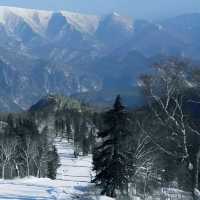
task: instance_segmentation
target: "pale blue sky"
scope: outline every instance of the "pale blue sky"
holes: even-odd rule
[[[106,14],[111,12],[116,11],[122,14],[133,16],[137,18],[145,18],[166,17],[174,15],[178,15],[184,13],[196,12],[200,12],[200,0],[0,0],[0,5],[4,5],[24,7],[31,8],[43,9],[54,10],[65,10],[76,11],[84,13]]]

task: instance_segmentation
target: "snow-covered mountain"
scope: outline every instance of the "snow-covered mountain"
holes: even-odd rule
[[[8,96],[13,104],[24,109],[29,107],[33,103],[43,96],[49,93],[59,93],[69,95],[73,93],[97,90],[101,90],[102,80],[92,72],[82,69],[86,67],[86,63],[90,63],[95,59],[108,54],[114,46],[107,43],[107,39],[110,31],[115,27],[116,30],[123,30],[119,33],[119,37],[123,38],[123,34],[126,35],[126,30],[130,37],[132,23],[130,19],[126,19],[119,16],[115,13],[111,15],[102,17],[64,11],[57,12],[10,7],[0,6],[0,68],[3,72],[1,75],[1,86],[2,90],[0,98],[3,103]],[[108,35],[107,37],[103,37],[100,33],[104,26]],[[11,106],[6,102],[2,109],[3,110],[9,111]],[[116,42],[115,47],[120,46],[121,42]]]
[[[48,27],[49,22],[54,14],[56,13],[52,11],[37,10],[20,8],[12,7],[0,6],[0,23],[4,25],[5,26],[7,31],[12,32],[19,24],[22,21],[26,23],[30,26],[32,30],[42,36],[44,36]],[[70,12],[64,11],[60,11],[60,14],[64,17],[66,21],[70,24],[76,29],[81,31],[90,33],[95,31],[98,25],[100,18],[96,16],[90,15],[85,15],[77,13]]]
[[[129,39],[132,35],[133,31],[133,19],[122,17],[116,13],[106,16],[101,17],[93,15],[88,15],[64,11],[55,12],[11,7],[4,7],[0,6],[0,32],[5,33],[5,38],[9,37],[12,49],[16,43],[18,44],[17,49],[26,54],[44,59],[50,59],[55,61],[68,62],[66,63],[73,62],[77,57],[85,59],[85,57],[92,58],[98,55],[103,55],[109,52],[114,46],[119,47],[125,39]],[[115,44],[108,42],[113,35],[115,31]],[[5,45],[6,49],[7,45]]]
[[[152,62],[151,58],[159,54],[168,55],[189,56],[194,58],[198,58],[200,54],[200,48],[198,44],[199,28],[199,14],[184,15],[164,21],[154,22],[150,22],[143,20],[134,20],[131,18],[114,13],[103,16],[88,15],[64,11],[48,11],[0,6],[0,69],[2,72],[0,75],[0,100],[4,106],[0,110],[4,110],[8,111],[17,105],[17,109],[21,108],[26,109],[40,98],[50,93],[57,93],[67,95],[83,92],[89,93],[104,90],[116,90],[134,87],[139,74],[147,71]],[[5,103],[5,99],[10,100]]]

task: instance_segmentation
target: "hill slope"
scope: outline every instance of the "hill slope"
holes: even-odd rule
[[[56,138],[55,143],[60,159],[61,166],[58,170],[56,180],[52,180],[45,178],[40,178],[42,179],[32,177],[23,179],[9,180],[0,180],[0,199],[15,199],[19,200],[28,199],[59,200],[63,200],[67,199],[71,200],[78,199],[89,199],[94,200],[99,199],[104,200],[108,200],[112,198],[110,198],[97,195],[98,192],[90,182],[91,180],[91,156],[85,157],[81,157],[76,160],[73,156],[73,148],[71,144],[64,140],[61,140],[61,138]]]

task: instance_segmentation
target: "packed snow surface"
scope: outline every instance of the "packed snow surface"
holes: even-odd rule
[[[8,180],[0,180],[0,200],[63,200],[77,200],[75,199],[84,200],[110,200],[111,198],[106,197],[98,195],[98,192],[94,185],[90,183],[92,174],[91,168],[92,168],[91,156],[80,157],[78,158],[74,158],[74,153],[72,145],[65,140],[60,138],[56,138],[55,143],[58,153],[60,157],[60,163],[61,165],[57,171],[57,176],[56,180],[51,180],[47,178],[38,178],[32,177],[20,179]]]

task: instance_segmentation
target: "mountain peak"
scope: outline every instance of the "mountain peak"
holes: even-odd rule
[[[6,26],[10,24],[10,19],[11,17],[15,18],[11,21],[13,27],[13,23],[18,23],[18,20],[16,20],[16,16],[17,17],[25,22],[30,26],[32,30],[40,35],[44,35],[49,23],[50,19],[52,18],[53,14],[58,13],[66,18],[66,21],[70,24],[76,29],[83,32],[92,32],[96,31],[100,18],[97,16],[93,15],[89,15],[72,12],[66,11],[56,11],[39,10],[26,8],[12,7],[4,6],[0,6],[0,24],[4,24]]]
[[[13,28],[17,22],[18,24],[20,19],[26,23],[31,27],[31,29],[37,33],[42,34],[44,33],[48,25],[48,22],[51,17],[52,13],[51,11],[39,10],[25,8],[13,7],[4,6],[0,6],[0,23],[5,25],[7,28],[8,29],[11,22]],[[13,17],[13,21],[12,19]]]
[[[111,15],[118,17],[120,17],[120,14],[116,12],[113,12]]]
[[[120,26],[127,30],[128,31],[132,32],[133,30],[133,19],[130,17],[123,16],[116,12],[114,12],[110,14],[105,16],[101,21],[102,22],[111,28],[113,26]]]

